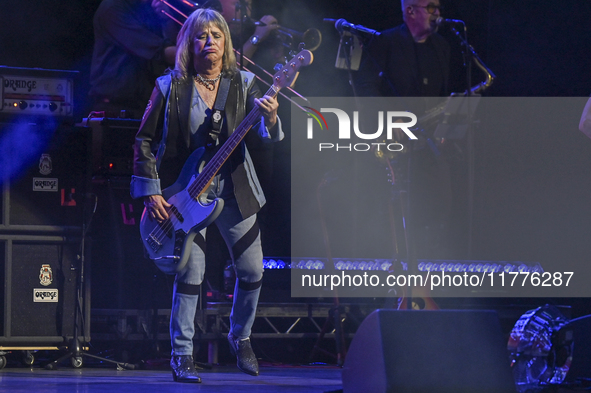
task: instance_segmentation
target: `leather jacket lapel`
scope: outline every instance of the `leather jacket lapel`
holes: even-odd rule
[[[225,112],[226,120],[224,124],[224,127],[226,131],[225,135],[231,135],[243,119],[244,117],[244,105],[239,105],[239,103],[243,103],[244,101],[242,97],[242,78],[240,73],[237,73],[232,79],[225,108]]]
[[[182,135],[183,135],[188,147],[190,144],[190,133],[189,124],[191,104],[191,97],[193,88],[192,79],[190,79],[190,82],[178,83],[177,88],[177,96],[174,98],[178,99],[176,108],[177,106],[178,113],[176,114],[178,117],[178,122]]]

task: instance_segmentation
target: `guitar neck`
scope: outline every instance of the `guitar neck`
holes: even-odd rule
[[[221,168],[252,127],[260,121],[261,112],[258,106],[255,106],[221,147],[203,169],[199,176],[194,183],[189,186],[188,190],[192,197],[196,197],[201,194],[204,190],[212,181]],[[276,97],[279,91],[277,87],[272,86],[264,95]]]

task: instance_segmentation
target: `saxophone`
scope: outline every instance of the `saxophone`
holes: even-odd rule
[[[481,61],[479,57],[475,55],[473,58],[474,62],[479,69],[484,73],[485,79],[479,83],[470,88],[469,95],[476,95],[480,94],[490,87],[496,77],[492,71]],[[419,118],[418,123],[425,127],[429,126],[434,120],[438,120],[439,115],[442,113],[451,97],[467,96],[469,92],[465,91],[461,93],[453,93],[446,99],[442,100],[442,102],[426,111],[424,115]]]
[[[453,97],[456,97],[472,95],[479,95],[491,86],[496,76],[481,60],[474,52],[473,55],[474,64],[484,73],[484,80],[471,87],[469,91],[465,91],[460,93],[453,93],[448,97],[444,99],[439,103],[428,110],[419,118],[417,123],[420,128],[425,129],[430,127],[437,123],[440,119],[440,115],[444,112],[449,100]],[[379,150],[375,150],[374,153],[377,159],[382,162],[387,162],[397,157],[397,156],[403,152],[394,152]]]
[[[485,80],[478,84],[474,86],[470,89],[470,95],[480,94],[493,84],[493,82],[496,77],[492,71],[482,62],[478,56],[473,57],[474,62],[479,69],[485,74]],[[466,96],[466,91],[462,94]]]

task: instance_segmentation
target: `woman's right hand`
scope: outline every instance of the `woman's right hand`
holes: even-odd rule
[[[171,205],[160,195],[152,195],[144,197],[144,205],[151,219],[155,219],[159,222],[163,222],[165,220],[169,217],[167,210]]]

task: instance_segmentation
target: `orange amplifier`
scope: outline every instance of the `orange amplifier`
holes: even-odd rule
[[[69,117],[73,116],[74,108],[74,79],[78,76],[78,71],[68,71],[33,68],[23,68],[0,66],[0,116],[19,115]]]

